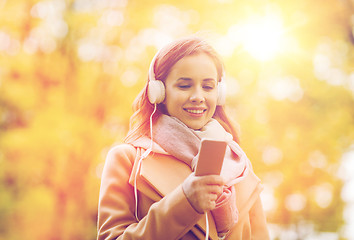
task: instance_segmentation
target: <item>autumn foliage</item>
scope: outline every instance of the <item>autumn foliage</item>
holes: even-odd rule
[[[137,1],[119,0],[115,1],[51,0],[44,1],[0,0],[0,239],[19,239],[74,240],[95,239],[98,196],[101,172],[108,149],[114,144],[121,143],[128,129],[132,102],[146,81],[149,64],[156,50],[169,40],[196,33],[211,42],[224,59],[228,89],[227,103],[229,115],[240,125],[241,143],[265,187],[262,197],[273,239],[304,239],[330,232],[340,239],[348,239],[345,214],[348,201],[344,196],[343,187],[349,179],[345,169],[341,168],[344,153],[354,151],[354,2],[349,0],[245,1],[220,0],[172,1]],[[283,232],[292,233],[294,238],[285,238]]]

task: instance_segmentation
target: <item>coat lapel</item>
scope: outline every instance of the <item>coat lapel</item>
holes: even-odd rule
[[[191,173],[191,169],[188,165],[183,162],[178,160],[171,156],[162,154],[152,153],[142,160],[141,166],[140,173],[137,178],[137,185],[138,189],[153,200],[158,201],[179,186]],[[208,218],[210,230],[209,231],[211,239],[218,239],[215,225],[214,221],[210,212],[208,212]],[[205,232],[206,226],[205,216],[199,220],[196,227]],[[129,183],[133,183],[138,161],[135,161],[135,162]],[[139,160],[138,158],[135,160]]]
[[[187,178],[191,173],[190,167],[183,162],[177,160],[170,156],[159,154],[148,155],[150,156],[143,160],[141,168],[140,175],[145,181],[149,183],[154,190],[158,192],[161,196],[165,196],[171,192]]]

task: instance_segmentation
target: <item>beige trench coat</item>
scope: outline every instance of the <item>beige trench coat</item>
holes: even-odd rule
[[[98,212],[98,240],[119,239],[145,239],[149,240],[188,239],[205,239],[206,220],[204,214],[200,214],[194,210],[184,195],[181,184],[188,175],[192,172],[189,166],[171,156],[157,152],[150,153],[148,157],[142,160],[140,171],[136,178],[136,184],[138,192],[138,209],[139,223],[135,217],[134,183],[138,161],[144,149],[125,144],[114,147],[108,154],[102,176]],[[256,239],[265,240],[269,238],[266,222],[259,195],[262,189],[259,180],[251,170],[249,174],[242,182],[235,184],[236,194],[236,202],[239,212],[239,221],[225,239]],[[209,224],[209,238],[214,240],[218,239],[214,221],[209,212],[208,216]]]

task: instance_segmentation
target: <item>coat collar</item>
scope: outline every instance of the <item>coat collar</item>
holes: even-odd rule
[[[151,139],[146,136],[142,136],[132,142],[131,144],[135,147],[138,148],[149,149],[151,146]],[[152,152],[168,155],[168,154],[160,145],[155,142],[153,142],[152,147]]]

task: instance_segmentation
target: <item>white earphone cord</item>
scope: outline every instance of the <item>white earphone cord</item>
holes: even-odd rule
[[[142,160],[147,157],[152,150],[153,144],[153,129],[152,118],[157,108],[157,104],[154,104],[154,109],[151,115],[150,116],[150,123],[149,121],[150,127],[150,136],[151,140],[150,142],[150,146],[144,153],[140,158],[138,163],[136,173],[135,171],[134,185],[135,205],[135,216],[138,222],[140,221],[138,215],[138,205],[137,186],[137,177],[138,173],[140,170]],[[205,240],[208,240],[209,238],[209,224],[208,217],[207,213],[205,213],[206,219],[206,233]]]
[[[154,104],[154,109],[151,115],[150,116],[150,123],[149,121],[150,127],[150,137],[151,139],[149,148],[143,153],[138,162],[137,168],[135,174],[134,183],[134,187],[135,205],[135,216],[138,222],[140,221],[138,215],[138,205],[137,186],[137,177],[138,173],[140,170],[142,160],[147,157],[152,150],[153,142],[153,129],[152,118],[157,108],[157,104]]]
[[[209,238],[209,225],[208,216],[207,212],[205,213],[206,219],[206,231],[205,240],[208,240]]]

